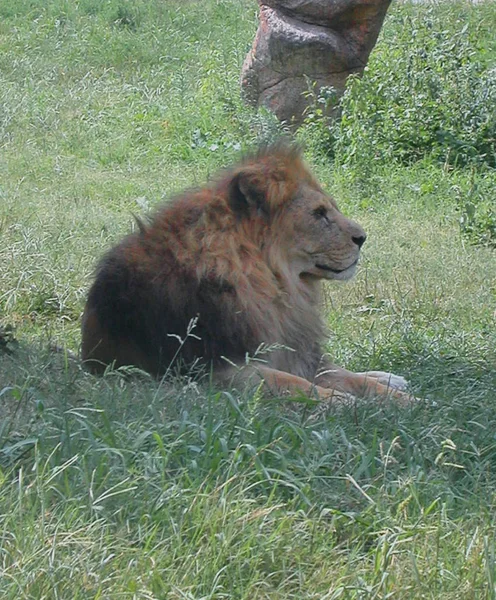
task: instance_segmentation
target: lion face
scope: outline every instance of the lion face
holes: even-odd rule
[[[252,238],[258,238],[254,233],[260,225],[263,232],[262,243],[267,261],[275,272],[290,272],[293,280],[298,277],[303,280],[320,279],[349,280],[355,273],[361,247],[367,237],[360,225],[342,215],[335,202],[323,189],[307,168],[296,148],[279,147],[242,166],[230,181],[230,206],[241,222],[245,224]]]
[[[320,189],[310,184],[303,183],[294,198],[286,209],[285,220],[289,221],[291,225],[285,228],[291,232],[292,242],[288,244],[288,258],[293,272],[301,277],[314,277],[320,279],[349,280],[355,273],[361,248],[367,236],[361,226],[344,216],[339,210],[334,200]]]

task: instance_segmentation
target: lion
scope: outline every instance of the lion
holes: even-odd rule
[[[252,154],[202,188],[186,192],[161,206],[146,222],[138,221],[139,227],[108,252],[99,263],[82,318],[82,358],[87,369],[98,374],[110,367],[134,366],[160,378],[175,364],[206,364],[218,382],[256,382],[275,395],[315,395],[322,399],[373,396],[407,402],[411,397],[403,391],[405,379],[383,372],[354,373],[329,363],[323,351],[326,330],[321,313],[321,285],[323,281],[346,281],[354,276],[366,234],[360,225],[344,216],[307,167],[298,146],[280,142]]]

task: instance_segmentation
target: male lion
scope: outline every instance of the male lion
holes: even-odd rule
[[[108,366],[134,365],[154,375],[163,374],[177,359],[187,366],[198,359],[213,368],[214,375],[225,383],[233,377],[263,381],[272,393],[315,393],[322,398],[362,395],[392,396],[406,402],[410,397],[398,389],[404,385],[403,378],[380,372],[353,373],[326,363],[322,349],[326,329],[319,313],[321,280],[348,280],[354,275],[365,233],[358,224],[344,217],[304,164],[298,149],[288,145],[279,144],[261,150],[224,174],[211,185],[196,191],[189,191],[161,207],[150,220],[108,252],[98,266],[95,280],[90,290],[82,321],[82,357],[88,369],[101,373]],[[260,359],[259,349],[263,345],[275,348]]]

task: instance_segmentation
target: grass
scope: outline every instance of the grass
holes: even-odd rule
[[[239,68],[256,29],[256,3],[246,0],[167,2],[2,0],[0,8],[0,326],[13,326],[16,340],[0,345],[0,594],[4,599],[129,598],[252,598],[379,599],[388,598],[491,599],[496,597],[494,514],[496,498],[496,332],[496,255],[490,247],[471,245],[460,231],[460,202],[471,201],[475,180],[481,198],[494,196],[495,172],[487,167],[450,168],[427,158],[414,164],[332,164],[315,141],[313,123],[300,130],[311,164],[346,212],[361,222],[369,234],[360,271],[353,283],[326,287],[326,311],[332,332],[328,347],[336,361],[351,368],[391,370],[408,377],[421,401],[408,409],[363,402],[345,409],[269,400],[235,390],[213,390],[196,376],[164,382],[112,373],[101,379],[88,374],[63,353],[51,352],[50,343],[78,351],[79,321],[94,262],[108,246],[132,228],[132,213],[143,212],[182,188],[200,183],[261,138],[270,139],[278,130],[272,118],[244,107],[238,92]],[[451,3],[474,32],[479,31],[481,60],[494,61],[496,38],[485,26],[491,6]],[[376,68],[402,22],[421,22],[423,7],[394,3],[374,55]]]

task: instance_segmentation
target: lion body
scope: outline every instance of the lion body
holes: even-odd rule
[[[82,338],[82,357],[90,371],[102,372],[109,366],[134,365],[155,375],[162,375],[175,363],[187,366],[199,361],[213,367],[214,372],[223,373],[231,366],[245,364],[247,356],[254,357],[262,346],[276,345],[276,349],[263,356],[278,390],[285,387],[294,391],[300,381],[313,382],[322,363],[322,344],[326,332],[320,313],[321,279],[345,279],[353,274],[359,249],[366,236],[358,225],[342,216],[309,171],[296,149],[280,146],[263,151],[227,172],[211,185],[199,190],[187,192],[161,207],[150,220],[108,252],[99,264],[83,315]],[[333,216],[320,223],[320,214],[325,208]]]

